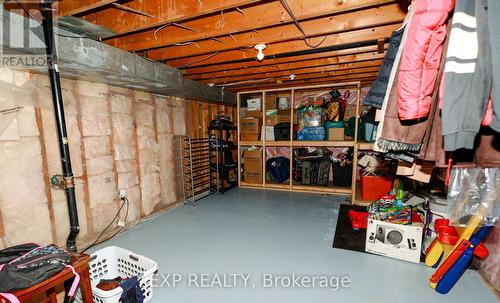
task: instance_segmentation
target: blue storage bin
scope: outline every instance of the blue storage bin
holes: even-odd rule
[[[378,124],[378,122],[365,122],[363,123],[362,132],[362,139],[367,142],[371,142],[375,141]]]
[[[304,141],[319,141],[324,140],[325,136],[325,131],[324,127],[304,127],[297,132],[297,140]]]

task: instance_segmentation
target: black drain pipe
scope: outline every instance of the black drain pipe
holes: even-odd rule
[[[66,193],[70,224],[70,232],[66,242],[67,250],[73,252],[77,252],[76,242],[76,238],[79,233],[79,226],[75,192],[75,188],[68,143],[64,109],[59,76],[55,43],[54,42],[54,34],[52,16],[52,4],[55,0],[43,0],[41,4],[41,11],[43,18],[42,23],[46,47],[48,71],[51,84],[52,93],[56,122],[61,160],[63,175],[63,183]]]

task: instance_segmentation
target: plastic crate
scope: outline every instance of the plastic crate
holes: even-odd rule
[[[145,297],[144,302],[148,302],[152,299],[153,293],[153,275],[157,272],[158,266],[156,262],[143,256],[122,248],[114,246],[110,246],[103,249],[99,250],[92,254],[89,264],[89,270],[94,303],[118,303],[122,294],[123,290],[119,287],[112,290],[106,291],[97,288],[96,285],[103,279],[112,279],[119,276],[124,278],[129,277],[138,276],[141,289]],[[75,295],[75,302],[81,303],[82,301],[80,294]]]
[[[388,193],[392,188],[393,181],[393,177],[387,176],[362,175],[361,175],[360,180],[361,198],[366,201],[375,201],[380,197]]]
[[[324,140],[325,136],[325,131],[324,127],[304,127],[297,132],[297,140],[306,141],[319,141]]]

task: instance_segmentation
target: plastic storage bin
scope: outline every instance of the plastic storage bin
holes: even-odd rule
[[[361,130],[363,138],[362,139],[367,142],[373,142],[375,141],[378,124],[378,122],[364,122],[363,121]]]
[[[324,127],[304,127],[297,132],[297,140],[308,141],[319,141],[324,140],[325,136],[325,131]]]
[[[145,297],[144,302],[148,302],[152,299],[153,293],[153,276],[159,267],[156,262],[141,255],[136,254],[131,251],[115,246],[111,246],[103,249],[99,250],[92,254],[89,264],[89,269],[93,295],[93,299],[94,303],[118,303],[123,291],[120,287],[112,290],[106,291],[97,288],[96,285],[103,279],[112,279],[118,277],[129,277],[138,276],[141,289]],[[81,297],[78,294],[75,298],[75,302],[82,303]]]
[[[393,181],[393,177],[387,176],[362,175],[361,175],[360,179],[361,199],[368,201],[375,201],[380,197],[388,193],[392,188]]]

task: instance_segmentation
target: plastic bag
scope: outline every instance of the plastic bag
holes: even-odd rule
[[[451,180],[448,192],[448,212],[450,216],[450,221],[457,226],[468,226],[477,225],[478,221],[473,219],[478,216],[481,224],[488,225],[494,225],[500,216],[500,168],[454,168],[451,172]]]

